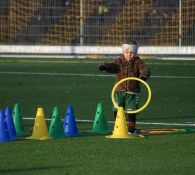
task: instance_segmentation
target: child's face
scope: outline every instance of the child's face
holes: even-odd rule
[[[128,61],[134,58],[135,57],[135,53],[131,52],[127,50],[127,51],[124,52],[123,55],[124,53],[124,58]]]

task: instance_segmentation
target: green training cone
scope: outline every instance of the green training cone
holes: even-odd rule
[[[55,106],[53,110],[51,121],[49,129],[49,135],[50,137],[59,138],[64,137],[63,127],[62,120],[61,120],[59,111],[58,107]]]
[[[22,120],[20,109],[19,105],[17,102],[14,106],[13,112],[12,116],[13,114],[13,119],[16,131],[16,135],[19,136],[23,135],[24,134],[24,130]]]
[[[106,118],[104,114],[104,111],[102,103],[98,103],[96,112],[94,121],[92,131],[91,131],[92,133],[101,134],[107,134],[111,132],[109,131]]]

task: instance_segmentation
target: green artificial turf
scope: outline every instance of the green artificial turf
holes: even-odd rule
[[[102,135],[93,135],[88,133],[92,128],[93,123],[88,123],[78,122],[77,126],[81,135],[80,137],[56,139],[42,141],[32,140],[27,140],[23,137],[19,138],[15,141],[4,143],[0,143],[0,174],[62,174],[76,174],[80,175],[84,174],[103,175],[111,174],[156,175],[174,174],[181,175],[194,173],[195,153],[194,132],[188,133],[161,135],[148,135],[144,138],[130,139],[109,139]],[[35,117],[38,105],[43,107],[46,119],[51,117],[54,106],[58,106],[62,120],[65,116],[66,108],[68,104],[72,104],[77,119],[82,120],[94,120],[97,104],[102,102],[107,120],[113,120],[112,105],[110,96],[112,88],[114,84],[114,76],[94,76],[97,75],[111,75],[99,71],[97,67],[99,63],[112,60],[60,59],[56,59],[4,58],[0,58],[0,108],[3,109],[8,106],[13,107],[15,103],[19,103],[23,117]],[[195,102],[195,61],[179,61],[145,60],[151,70],[153,76],[147,81],[152,90],[152,98],[148,107],[138,115],[137,120],[141,122],[184,123],[191,122],[195,122],[195,110],[194,106]],[[33,120],[24,120],[24,125],[26,137],[31,135],[34,122]],[[138,124],[136,128],[140,129],[173,127],[184,128],[184,126],[170,126]],[[141,100],[141,104],[144,102],[147,96],[146,90],[142,86]],[[110,130],[113,130],[113,124],[109,123]],[[49,127],[49,120],[46,125]]]

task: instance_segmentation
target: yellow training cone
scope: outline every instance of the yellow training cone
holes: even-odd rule
[[[37,139],[42,140],[49,139],[47,127],[44,114],[43,108],[39,107],[38,107],[37,111],[34,125],[33,130],[32,136],[27,138],[28,139]]]
[[[137,137],[132,134],[128,134],[127,123],[126,125],[126,120],[124,112],[123,107],[118,107],[118,110],[115,122],[114,130],[112,135],[108,136],[105,137],[110,138],[116,138],[125,139],[130,138],[134,138]]]

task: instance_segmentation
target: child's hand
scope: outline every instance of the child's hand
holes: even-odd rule
[[[99,65],[99,70],[102,71],[106,70],[106,66],[104,64],[100,64],[102,65]]]

